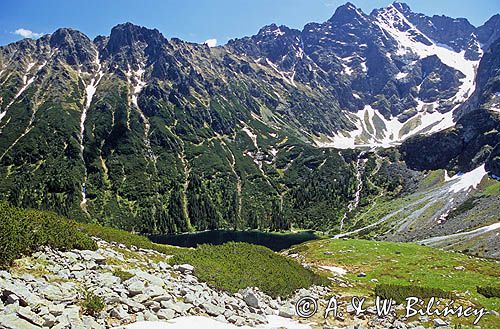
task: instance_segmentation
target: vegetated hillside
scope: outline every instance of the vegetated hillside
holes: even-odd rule
[[[475,70],[483,53],[487,54],[498,32],[495,17],[477,29],[465,20],[415,14],[404,4],[395,4],[367,15],[350,3],[338,8],[328,22],[307,24],[302,31],[274,25],[266,26],[253,36],[231,41],[226,45],[214,48],[164,37],[159,31],[126,23],[114,27],[109,36],[100,36],[91,40],[81,32],[63,28],[34,41],[26,39],[0,48],[0,197],[17,206],[49,209],[70,217],[140,232],[160,233],[221,228],[288,229],[291,225],[314,229],[339,231],[344,229],[345,219],[358,205],[380,195],[395,195],[411,191],[420,174],[391,151],[367,154],[351,149],[317,148],[322,146],[346,148],[391,146],[414,134],[439,132],[453,127],[461,105],[474,92]],[[478,140],[485,159],[491,151],[480,143],[492,144]],[[430,23],[447,29],[450,33],[428,28]],[[372,166],[364,167],[365,159],[375,159]]]

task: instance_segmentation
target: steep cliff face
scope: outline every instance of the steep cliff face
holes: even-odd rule
[[[485,52],[478,67],[476,81],[476,90],[460,110],[462,114],[454,127],[429,136],[416,136],[409,139],[402,144],[401,149],[405,157],[406,162],[414,169],[421,170],[444,168],[457,171],[466,172],[478,167],[481,163],[486,163],[487,170],[498,177],[500,173],[498,169],[498,145],[500,141],[500,60],[500,40],[496,40]]]
[[[379,165],[364,171],[363,158],[355,148],[394,146],[413,135],[439,133],[427,138],[417,137],[401,146],[410,169],[441,167],[468,170],[485,160],[495,173],[498,167],[495,144],[498,140],[498,115],[473,112],[498,98],[495,80],[498,25],[495,16],[479,29],[462,20],[413,14],[407,5],[397,4],[366,14],[350,3],[338,8],[328,22],[307,24],[302,31],[275,25],[264,26],[256,35],[236,40],[215,48],[164,37],[159,31],[126,23],[114,27],[109,35],[90,39],[81,32],[62,28],[37,40],[24,40],[0,48],[0,197],[20,206],[55,210],[66,215],[138,231],[159,233],[222,228],[282,229],[291,225],[319,229],[338,228],[360,195],[360,181],[380,170]],[[386,158],[379,184],[363,190],[368,196],[399,189],[414,174],[403,162]],[[433,146],[420,158],[415,151],[429,141]],[[477,88],[468,111],[459,108]],[[436,143],[446,150],[439,154],[433,153]],[[388,177],[395,173],[406,172],[397,179]],[[477,82],[475,71],[479,64]]]

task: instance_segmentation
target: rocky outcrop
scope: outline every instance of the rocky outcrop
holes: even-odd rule
[[[497,146],[500,141],[500,116],[498,112],[483,110],[477,110],[464,115],[457,123],[456,127],[427,136],[416,136],[407,140],[399,147],[404,159],[409,167],[416,170],[424,170],[445,169],[457,171],[467,172],[488,161],[492,165],[488,165],[489,171],[498,176],[495,165],[496,157],[493,150],[498,148]]]

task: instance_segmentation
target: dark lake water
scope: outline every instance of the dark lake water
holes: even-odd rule
[[[149,237],[154,243],[166,244],[183,247],[195,247],[201,244],[208,244],[219,245],[230,241],[250,243],[267,247],[274,251],[278,251],[289,248],[293,245],[319,238],[311,231],[304,231],[297,233],[272,233],[253,231],[240,231],[218,230],[209,231],[171,235],[154,235]]]

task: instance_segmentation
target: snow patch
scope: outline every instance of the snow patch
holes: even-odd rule
[[[279,70],[278,66],[271,61],[267,58],[265,59],[266,63],[276,72],[281,76],[283,80],[295,87],[296,87],[296,85],[294,81],[295,71],[296,70],[293,70],[289,72]]]
[[[335,266],[318,266],[322,269],[324,269],[333,273],[336,274],[343,276],[343,275],[347,274],[347,270],[341,267]]]
[[[368,105],[361,110],[350,115],[351,122],[355,125],[356,129],[349,131],[342,131],[334,133],[326,138],[330,141],[325,142],[315,141],[317,147],[331,147],[344,149],[360,147],[389,147],[401,144],[408,137],[418,134],[429,134],[446,129],[454,125],[453,111],[449,111],[445,113],[441,113],[435,110],[438,106],[438,102],[427,103],[417,100],[417,114],[405,122],[400,122],[397,116],[387,119],[377,110]]]
[[[97,51],[94,63],[97,67],[97,71],[96,75],[92,77],[89,84],[85,86],[85,90],[86,94],[85,101],[80,120],[80,133],[79,137],[80,147],[80,157],[84,165],[84,181],[82,185],[81,195],[82,199],[80,206],[83,209],[87,202],[86,193],[87,171],[84,159],[84,141],[85,123],[88,110],[90,107],[98,85],[104,74],[102,71],[102,66],[99,59],[99,54]]]
[[[457,181],[452,185],[450,186],[449,191],[455,193],[462,191],[468,191],[471,189],[476,189],[479,184],[483,178],[487,173],[485,169],[485,165],[483,164],[477,168],[467,173],[463,174],[458,174],[452,177],[450,181]]]
[[[398,73],[397,74],[395,78],[398,80],[401,80],[407,77],[408,76],[408,72],[400,72]]]
[[[242,132],[243,131],[249,136],[253,143],[256,149],[258,149],[257,139],[257,135],[254,133],[252,131],[248,126],[246,126],[242,128]]]

